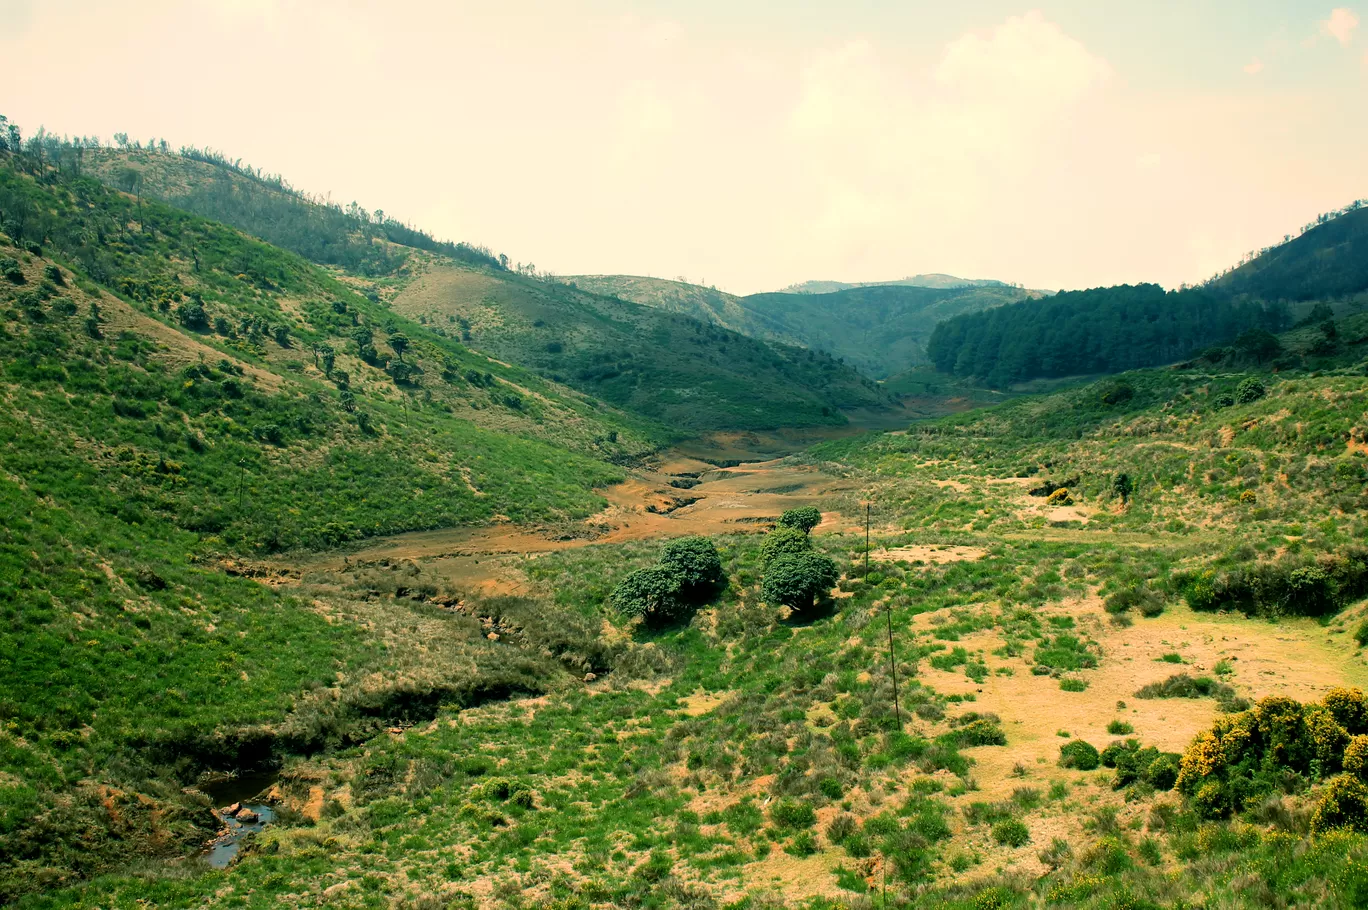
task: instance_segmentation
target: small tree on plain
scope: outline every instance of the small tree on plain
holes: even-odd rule
[[[784,555],[776,558],[766,571],[762,587],[762,595],[765,601],[772,606],[786,606],[796,611],[808,610],[818,601],[827,596],[838,580],[839,573],[833,559],[811,552]]]
[[[779,526],[767,535],[761,547],[761,558],[763,566],[768,570],[774,561],[783,556],[804,554],[812,549],[808,534],[794,527]]]
[[[720,557],[713,542],[705,537],[693,536],[672,540],[666,546],[659,566],[674,576],[682,595],[690,599],[697,599],[709,595],[721,585],[724,576]]]
[[[779,517],[778,526],[798,529],[804,533],[810,533],[822,520],[821,511],[811,505],[787,510]]]
[[[679,580],[673,573],[659,566],[653,566],[634,571],[625,578],[611,594],[611,604],[623,616],[638,617],[649,623],[663,623],[677,618],[683,611],[684,605],[680,595]]]

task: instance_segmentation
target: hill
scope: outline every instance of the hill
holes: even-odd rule
[[[900,280],[849,283],[834,281],[811,280],[799,283],[780,289],[779,293],[824,294],[857,288],[881,286],[908,286],[941,289],[952,289],[976,287],[988,287],[1005,288],[1013,286],[1005,282],[989,279],[965,279],[941,273],[914,275]]]
[[[321,263],[341,267],[357,289],[407,315],[427,320],[436,334],[452,334],[506,362],[522,366],[680,432],[843,424],[842,410],[885,406],[878,388],[832,358],[738,335],[710,318],[708,326],[650,308],[594,294],[507,268],[507,261],[469,244],[439,243],[426,234],[375,213],[328,204],[294,193],[280,178],[267,178],[203,153],[177,155],[149,150],[119,151],[103,149],[85,157],[85,168],[108,182],[219,219]]]
[[[738,297],[711,289],[666,280],[620,276],[575,276],[566,279],[578,287],[701,318],[754,337],[798,345],[829,353],[877,380],[926,363],[926,345],[936,324],[949,317],[1031,298],[1034,293],[995,283],[952,289],[937,289],[901,284],[859,286],[830,293],[770,293]]]
[[[590,393],[620,407],[682,430],[757,429],[843,424],[841,410],[885,406],[889,401],[874,383],[824,353],[757,339],[685,316],[524,276],[435,263],[390,301],[395,311],[435,325],[460,325],[473,346]]]
[[[1342,313],[1361,310],[1368,298],[1368,209],[1357,203],[1201,287],[1166,293],[1156,285],[1123,286],[1068,292],[991,311],[958,316],[938,326],[927,347],[930,358],[938,371],[960,377],[974,377],[999,389],[1033,379],[1116,372],[1180,360],[1212,345],[1242,348],[1245,359],[1272,360],[1278,352],[1260,343],[1263,333],[1282,331],[1292,322],[1291,312],[1320,312],[1309,303],[1339,301]]]
[[[1356,203],[1336,216],[1324,221],[1292,239],[1267,251],[1207,285],[1210,290],[1238,297],[1269,301],[1288,301],[1331,300],[1368,291],[1368,204]]]
[[[1032,379],[1115,372],[1179,360],[1207,346],[1229,341],[1250,329],[1278,331],[1290,321],[1281,305],[1238,302],[1205,290],[1166,292],[1156,285],[1135,285],[1062,293],[1050,298],[1022,302],[1012,306],[954,317],[937,326],[928,344],[928,355],[938,371],[960,377],[976,377],[998,389]]]

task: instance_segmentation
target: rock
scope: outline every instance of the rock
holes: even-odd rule
[[[254,811],[248,808],[243,808],[235,815],[238,822],[245,824],[250,824],[255,823],[260,820],[260,816]]]
[[[486,636],[488,640],[493,641],[498,641],[500,638],[499,633],[490,631]]]
[[[584,677],[584,682],[589,683],[594,681],[597,679],[597,675],[592,672],[587,672]]]
[[[236,802],[220,810],[224,816],[234,817],[244,808],[240,802]]]

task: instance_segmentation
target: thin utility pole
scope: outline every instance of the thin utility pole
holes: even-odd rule
[[[893,631],[891,616],[891,601],[886,601],[886,618],[895,714],[898,731],[902,730],[898,690],[898,682]],[[871,511],[871,504],[866,502],[866,542],[865,565],[865,576],[866,582],[869,574]]]

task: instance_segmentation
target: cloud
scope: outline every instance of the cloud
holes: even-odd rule
[[[1037,102],[1068,105],[1111,78],[1112,70],[1106,61],[1090,53],[1087,48],[1036,10],[1022,16],[1012,17],[990,31],[969,33],[950,43],[935,71],[935,79],[941,85],[958,91],[969,97],[1001,99],[1027,97]]]
[[[1332,11],[1330,18],[1321,22],[1321,26],[1323,33],[1336,39],[1342,45],[1347,46],[1351,41],[1355,30],[1359,24],[1359,19],[1355,13],[1347,8],[1337,8]]]
[[[1257,58],[1252,61],[1243,67],[1243,71],[1249,75],[1256,75],[1264,70],[1265,64]]]

